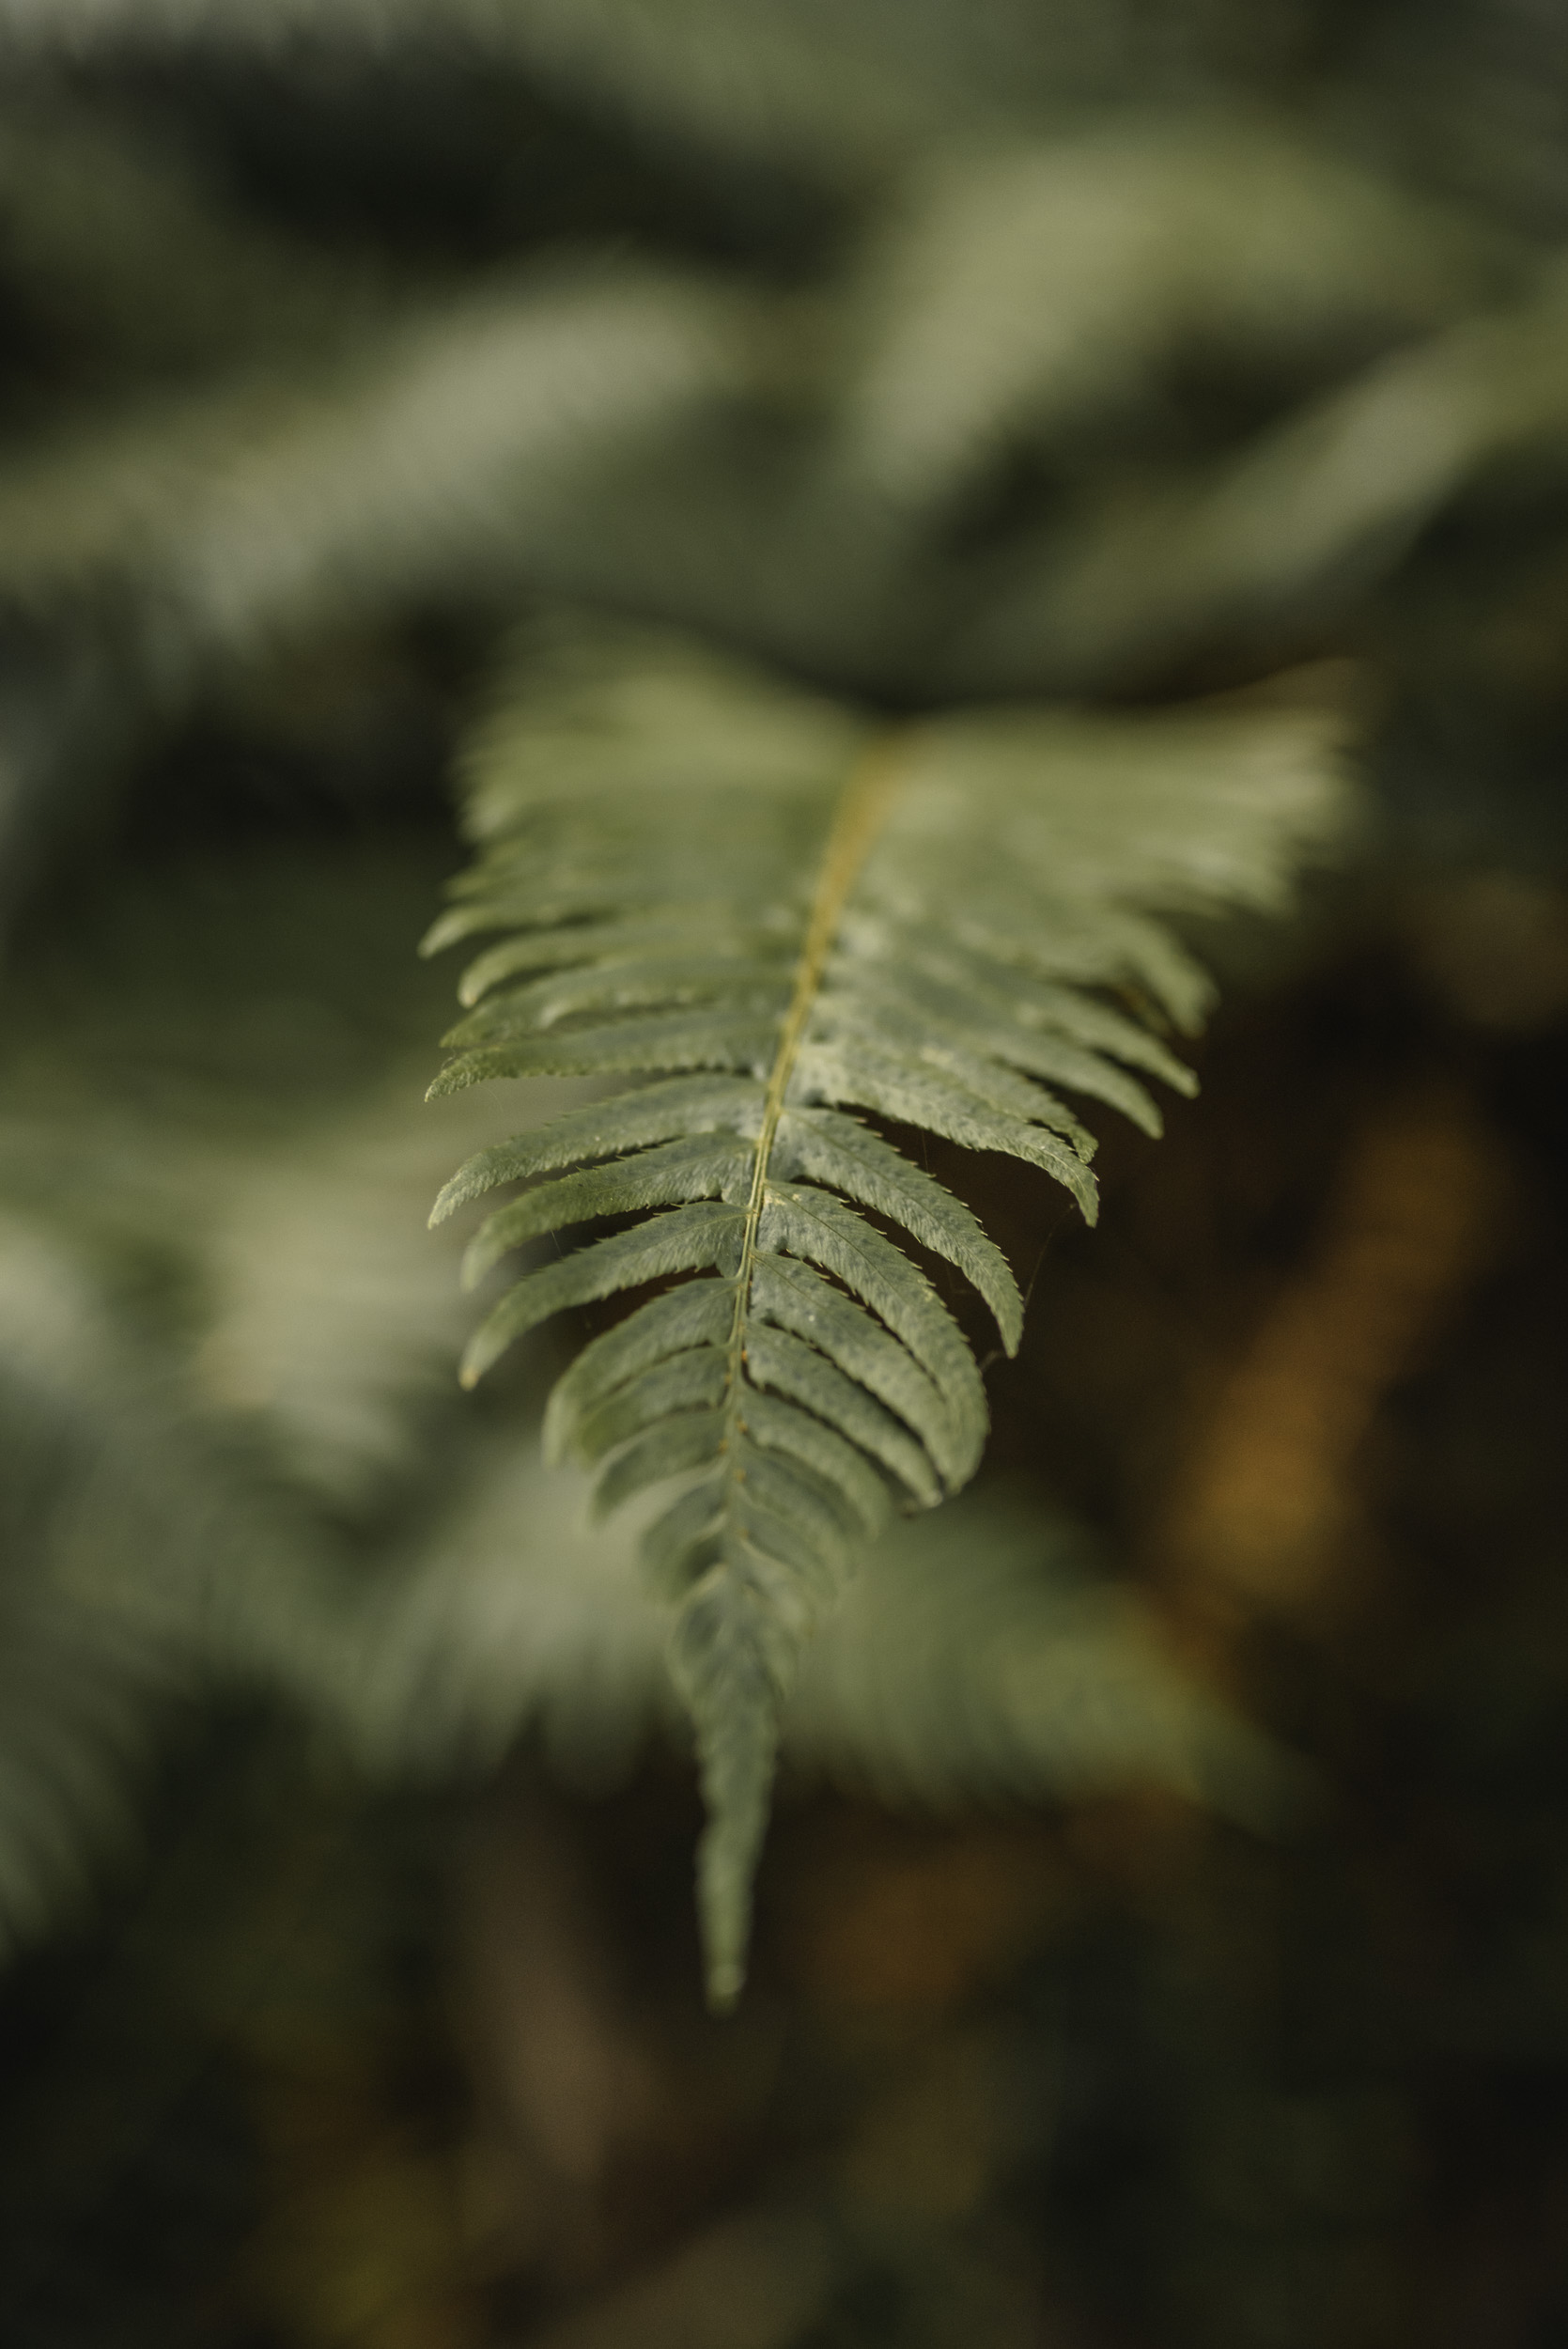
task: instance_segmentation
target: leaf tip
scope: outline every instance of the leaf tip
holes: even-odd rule
[[[1010,1360],[1016,1356],[1021,1343],[1025,1315],[1024,1300],[1010,1271],[1006,1287],[988,1299],[1004,1351]]]

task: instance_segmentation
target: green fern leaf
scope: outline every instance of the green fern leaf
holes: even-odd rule
[[[268,1487],[243,1452],[195,1413],[169,1361],[119,1315],[90,1255],[8,1206],[0,1214],[0,1959],[78,1911],[102,1862],[136,1845],[139,1798],[170,1727],[222,1670],[253,1684],[287,1675],[289,1624],[318,1619],[297,1609],[326,1586],[329,1550],[305,1513]]]
[[[895,512],[951,506],[1011,441],[1068,446],[1113,401],[1131,430],[1163,397],[1172,353],[1209,348],[1234,368],[1245,350],[1349,356],[1446,323],[1498,284],[1501,253],[1460,218],[1276,124],[1241,112],[1141,114],[1045,138],[999,136],[926,150],[871,237],[862,268],[862,348],[842,411],[840,462],[845,479],[870,483]]]
[[[530,1240],[611,1216],[643,1219],[521,1275],[470,1343],[462,1376],[470,1384],[518,1337],[557,1311],[689,1273],[588,1346],[550,1406],[549,1448],[599,1463],[598,1509],[682,1478],[644,1537],[648,1570],[675,1601],[671,1660],[696,1728],[709,1816],[699,1868],[711,1998],[725,2005],[742,1982],[752,1874],[764,1826],[781,1712],[803,1643],[893,1509],[932,1504],[973,1473],[987,1425],[981,1375],[954,1315],[885,1223],[961,1269],[990,1307],[1009,1354],[1018,1344],[1023,1309],[1012,1271],[970,1210],[862,1118],[866,1112],[1040,1165],[1094,1218],[1093,1140],[1050,1083],[1110,1101],[1155,1131],[1158,1114],[1132,1067],[1191,1086],[1155,1030],[1084,988],[1123,988],[1154,1003],[1153,1019],[1193,1025],[1208,984],[1172,935],[1141,910],[1277,900],[1289,855],[1324,835],[1337,802],[1322,717],[1270,708],[1126,721],[1047,711],[980,713],[893,731],[667,640],[617,631],[563,644],[481,738],[471,763],[471,827],[488,845],[430,946],[489,928],[521,931],[473,968],[442,1094],[496,1075],[685,1072],[479,1154],[442,1192],[436,1217],[513,1178],[548,1175],[488,1217],[468,1252],[473,1279]]]
[[[784,1732],[796,1764],[872,1791],[882,1802],[947,1808],[964,1799],[1048,1795],[1069,1802],[1134,1783],[1161,1785],[1261,1833],[1276,1833],[1300,1815],[1314,1795],[1310,1772],[1184,1672],[1133,1587],[1106,1574],[1087,1533],[1019,1491],[981,1484],[952,1509],[872,1548],[829,1631],[814,1643],[790,1696]]]

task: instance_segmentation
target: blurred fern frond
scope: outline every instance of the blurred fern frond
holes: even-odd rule
[[[547,1419],[548,1447],[601,1467],[598,1508],[681,1480],[643,1537],[649,1573],[677,1602],[671,1654],[697,1729],[708,1810],[700,1895],[714,1997],[733,1999],[742,1975],[749,1882],[766,1815],[780,1708],[807,1633],[893,1509],[929,1507],[973,1473],[987,1423],[979,1370],[953,1315],[885,1224],[964,1272],[1015,1351],[1023,1308],[1011,1270],[970,1213],[864,1116],[1024,1159],[1059,1180],[1094,1220],[1093,1140],[1052,1085],[1112,1105],[1154,1134],[1160,1118],[1141,1077],[1192,1088],[1157,1030],[1199,1023],[1209,985],[1171,930],[1144,910],[1274,901],[1294,856],[1327,838],[1340,808],[1325,715],[1253,708],[1129,721],[1032,708],[977,712],[893,731],[684,644],[627,631],[564,641],[514,686],[470,754],[469,826],[484,851],[427,945],[501,931],[462,982],[471,1004],[437,1096],[501,1076],[628,1073],[658,1080],[480,1153],[446,1187],[436,1219],[506,1182],[532,1184],[481,1224],[466,1258],[471,1281],[528,1242],[611,1216],[640,1221],[520,1276],[469,1344],[463,1377],[471,1384],[520,1336],[557,1312],[691,1272],[592,1342],[554,1391]],[[1149,1006],[1136,1017],[1103,993],[1119,988]]]
[[[1221,457],[1130,492],[1114,488],[1066,525],[1010,557],[1011,586],[958,637],[950,670],[958,690],[985,692],[1016,677],[1021,661],[1080,684],[1109,685],[1159,674],[1206,644],[1263,646],[1344,610],[1396,570],[1424,530],[1464,496],[1479,502],[1492,480],[1534,471],[1548,480],[1568,444],[1568,282],[1556,267],[1539,272],[1517,300],[1458,320],[1408,349],[1399,349]]]
[[[1517,242],[1238,104],[973,129],[951,107],[843,211],[866,257],[846,271],[819,249],[811,289],[697,261],[587,260],[573,226],[517,273],[362,252],[281,229],[108,109],[63,100],[38,71],[0,115],[0,279],[42,354],[17,373],[0,470],[0,891],[14,902],[49,848],[160,724],[278,650],[434,611],[462,625],[514,610],[522,594],[578,598],[723,636],[826,682],[900,700],[1087,691],[1167,677],[1188,659],[1215,676],[1290,658],[1403,561],[1424,528],[1504,460],[1549,474],[1563,438],[1561,291]],[[88,8],[37,21],[14,0],[0,35],[96,40],[133,25],[157,39],[238,39],[297,21],[287,8]],[[614,78],[617,0],[603,12],[475,8],[473,38],[580,46]],[[344,34],[414,39],[421,10],[333,11]],[[804,41],[805,9],[777,34],[807,82],[832,96],[831,58]],[[979,49],[935,8],[910,56],[963,52],[983,83]],[[762,106],[777,59],[751,19],[739,46]],[[656,11],[674,54],[712,11]],[[858,10],[845,38],[880,54],[888,24]],[[730,68],[705,53],[702,104],[720,111]],[[637,86],[655,117],[675,99],[657,76]],[[1015,500],[1011,459],[1040,470]],[[310,77],[291,49],[275,70]]]
[[[951,503],[1012,440],[1038,443],[1063,472],[1116,443],[1172,437],[1172,372],[1204,366],[1227,381],[1231,397],[1267,396],[1440,325],[1516,276],[1519,265],[1500,237],[1265,120],[1233,110],[1209,116],[1135,115],[1052,139],[986,143],[924,159],[870,243],[854,313],[860,350],[840,419],[844,475],[872,484],[897,508],[916,511]]]
[[[171,1677],[158,1641],[122,1613],[107,1614],[72,1584],[69,1560],[107,1465],[94,1438],[91,1385],[103,1371],[103,1339],[81,1272],[34,1230],[9,1217],[0,1231],[0,1295],[8,1337],[0,1375],[0,1417],[8,1470],[4,1492],[6,1565],[0,1604],[0,1949],[54,1921],[79,1899],[90,1855],[125,1835],[132,1812],[132,1789],[148,1756],[149,1724]],[[64,1496],[73,1479],[83,1486],[83,1504],[70,1514]]]
[[[640,433],[732,394],[743,374],[744,302],[711,285],[653,272],[592,267],[506,286],[404,315],[331,369],[231,377],[187,398],[39,438],[0,468],[0,598],[14,608],[46,610],[75,599],[119,599],[136,612],[164,663],[259,650],[274,638],[457,588],[478,593],[487,575],[505,591],[528,578],[536,528],[549,528],[580,474],[593,474]]]
[[[139,1813],[171,1729],[223,1691],[288,1693],[335,1720],[321,1687],[355,1684],[380,1521],[421,1479],[457,1337],[452,1263],[423,1230],[430,1186],[480,1127],[460,1102],[432,1125],[397,1057],[429,1023],[427,973],[405,974],[409,924],[427,899],[436,856],[374,845],[337,854],[252,848],[237,870],[196,864],[130,880],[12,985],[0,1132],[0,1951],[63,1921],[103,1867],[136,1843]]]
[[[347,284],[336,329],[307,354],[279,335],[264,358],[244,352],[194,388],[143,392],[18,435],[0,460],[0,902],[20,895],[32,866],[147,739],[241,670],[318,641],[323,631],[397,621],[412,610],[507,608],[530,586],[596,590],[620,568],[646,566],[613,489],[617,473],[652,465],[727,406],[746,374],[750,303],[733,288],[674,272],[582,264],[436,300],[392,304]]]
[[[0,1296],[6,1332],[0,1354],[0,1452],[4,1458],[0,1592],[0,1952],[58,1921],[78,1906],[98,1862],[134,1840],[138,1804],[172,1718],[223,1671],[256,1681],[320,1605],[314,1595],[329,1549],[322,1534],[214,1424],[194,1414],[176,1367],[113,1311],[89,1262],[42,1227],[8,1215],[0,1225]]]
[[[1000,1798],[1073,1801],[1139,1785],[1163,1788],[1256,1828],[1275,1826],[1293,1810],[1304,1785],[1295,1765],[1183,1672],[1133,1593],[1102,1574],[1083,1534],[1022,1494],[983,1485],[944,1510],[898,1523],[866,1549],[839,1607],[810,1645],[780,1715],[782,1754],[794,1767],[900,1806],[933,1809]],[[635,1536],[620,1522],[593,1522],[582,1471],[553,1470],[497,1440],[480,1455],[455,1507],[363,1598],[349,1649],[301,1648],[297,1686],[316,1712],[341,1724],[365,1763],[380,1773],[427,1775],[491,1766],[528,1729],[569,1781],[604,1784],[617,1777],[650,1729],[678,1727],[677,1699],[665,1663],[666,1620],[640,1571]]]
[[[968,1800],[1042,1797],[1070,1802],[1136,1785],[1162,1787],[1254,1828],[1270,1829],[1294,1813],[1307,1788],[1299,1768],[1181,1670],[1134,1595],[1101,1573],[1081,1532],[1014,1491],[983,1487],[952,1507],[890,1535],[869,1551],[837,1614],[807,1655],[784,1716],[785,1751],[799,1762],[893,1803],[944,1808]]]

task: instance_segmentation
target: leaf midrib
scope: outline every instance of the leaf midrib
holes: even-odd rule
[[[742,1402],[752,1287],[773,1153],[802,1041],[847,902],[904,780],[900,738],[883,735],[862,753],[850,771],[838,802],[814,885],[809,916],[765,1094],[741,1236],[734,1315],[726,1351],[724,1452],[733,1474],[737,1473],[736,1438],[743,1431]]]

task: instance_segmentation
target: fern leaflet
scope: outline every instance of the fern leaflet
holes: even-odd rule
[[[1156,1026],[1196,1024],[1208,984],[1172,935],[1137,908],[1277,897],[1288,852],[1323,834],[1335,807],[1322,713],[1273,709],[1129,721],[1040,710],[978,713],[894,731],[668,640],[616,630],[562,644],[480,739],[471,768],[470,829],[487,845],[427,948],[489,930],[509,933],[471,969],[441,1093],[497,1076],[626,1073],[653,1080],[479,1154],[442,1193],[433,1221],[505,1181],[532,1185],[487,1218],[468,1252],[472,1280],[528,1241],[605,1217],[642,1219],[521,1274],[471,1341],[462,1376],[471,1385],[513,1341],[555,1312],[685,1274],[591,1342],[554,1389],[546,1447],[599,1465],[599,1509],[680,1479],[643,1535],[645,1564],[675,1604],[672,1662],[696,1728],[708,1815],[698,1872],[711,1998],[722,2006],[737,1995],[783,1702],[809,1631],[894,1509],[931,1506],[973,1473],[988,1423],[979,1369],[956,1321],[887,1224],[964,1272],[1016,1351],[1023,1306],[1009,1265],[966,1206],[868,1123],[866,1115],[1026,1159],[1057,1178],[1094,1220],[1093,1140],[1052,1087],[1074,1087],[1159,1130],[1143,1075],[1193,1089]],[[1151,1006],[1145,1019],[1092,990],[1116,988]]]

